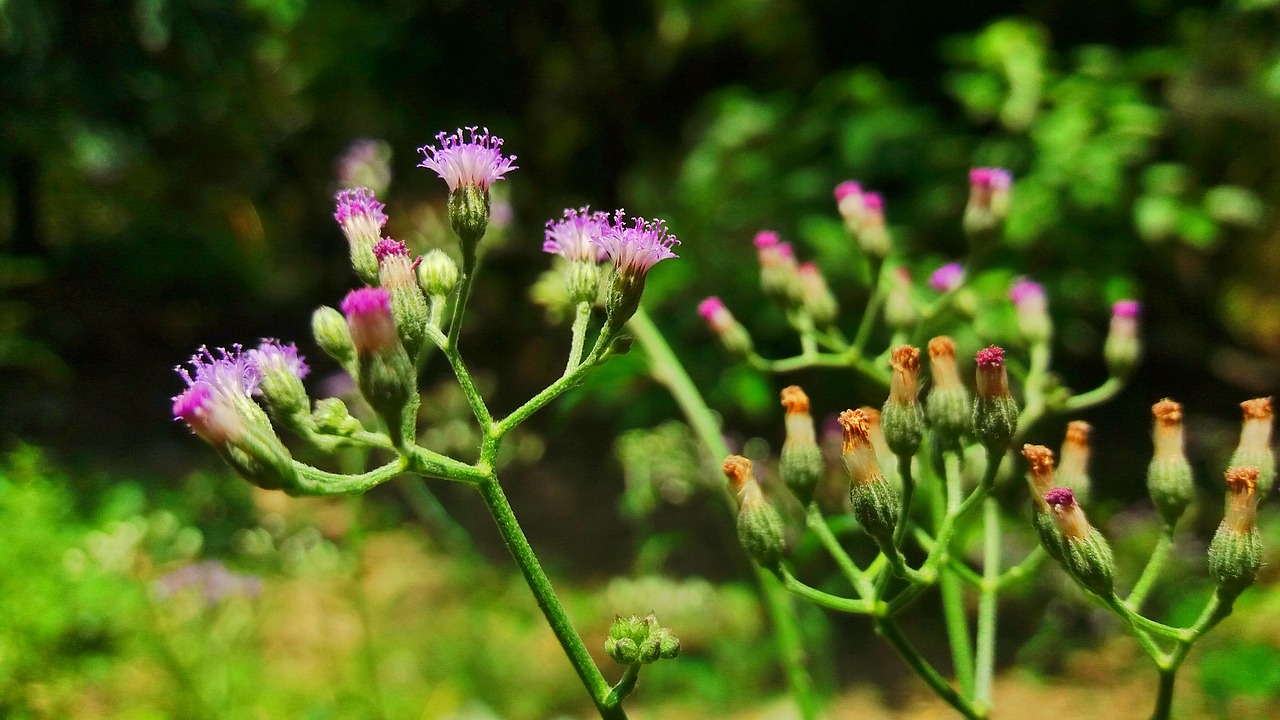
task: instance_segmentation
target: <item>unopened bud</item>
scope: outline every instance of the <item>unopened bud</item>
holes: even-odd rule
[[[1009,193],[1011,178],[1009,171],[1001,168],[973,168],[970,173],[970,193],[963,219],[963,227],[976,254],[985,253],[997,244],[1002,233],[1009,206]]]
[[[331,397],[322,399],[316,402],[312,417],[316,430],[323,434],[348,437],[362,430],[363,427],[359,420],[352,416],[344,402],[340,399]]]
[[[1265,498],[1273,487],[1276,467],[1275,455],[1271,445],[1273,428],[1272,398],[1268,397],[1251,399],[1240,404],[1244,415],[1239,443],[1230,461],[1231,466],[1250,466],[1258,468],[1259,472],[1256,484],[1258,498]]]
[[[1255,581],[1262,559],[1261,537],[1256,527],[1256,511],[1259,498],[1257,491],[1258,469],[1254,467],[1235,467],[1228,468],[1225,474],[1227,493],[1225,515],[1209,547],[1209,567],[1211,575],[1221,591],[1232,597],[1238,595]]]
[[[753,345],[750,336],[745,327],[740,324],[720,299],[714,296],[705,299],[699,305],[697,311],[715,333],[724,347],[730,352],[736,355],[747,355],[751,353]]]
[[[730,483],[739,507],[737,526],[739,541],[748,554],[761,566],[772,570],[778,567],[784,546],[783,537],[783,524],[780,514],[765,499],[755,478],[750,460],[741,456],[731,456],[723,462],[723,470]]]
[[[489,220],[491,208],[490,190],[474,184],[464,184],[450,191],[448,199],[448,207],[451,225],[463,243],[465,249],[468,245],[473,250],[485,233]]]
[[[883,203],[883,197],[878,193],[869,192],[861,194],[863,209],[857,239],[858,243],[863,252],[872,257],[883,259],[888,255],[891,249],[891,241],[885,223]]]
[[[881,419],[886,442],[895,456],[912,458],[919,449],[925,430],[925,417],[924,410],[918,400],[920,362],[918,348],[902,345],[893,350],[891,358],[891,377],[889,397],[883,408]]]
[[[418,403],[416,369],[399,339],[391,309],[391,295],[386,289],[363,288],[350,292],[341,304],[356,351],[358,369],[356,378],[361,394],[387,425],[389,435],[395,443],[406,439],[406,434],[412,426]]]
[[[381,229],[388,220],[384,210],[385,206],[377,200],[372,190],[361,187],[337,192],[335,216],[348,242],[353,269],[363,282],[374,286],[378,281],[378,264],[372,249],[381,238]]]
[[[940,293],[947,293],[956,291],[964,282],[964,267],[959,263],[952,262],[941,266],[930,275],[929,284],[930,288]]]
[[[1165,399],[1152,406],[1154,423],[1153,432],[1154,456],[1149,466],[1147,480],[1149,493],[1164,522],[1168,525],[1174,525],[1194,497],[1195,491],[1192,470],[1184,452],[1184,438],[1182,405],[1169,399]]]
[[[1123,378],[1128,376],[1141,357],[1141,346],[1138,334],[1138,318],[1140,311],[1140,303],[1132,300],[1122,300],[1113,304],[1109,332],[1104,345],[1104,356],[1110,374],[1114,377]]]
[[[310,403],[303,381],[309,371],[305,358],[298,353],[294,343],[285,344],[273,339],[264,339],[259,346],[247,353],[251,363],[258,368],[262,378],[258,390],[275,418],[289,427],[297,429],[306,424],[309,416]]]
[[[976,357],[977,373],[977,390],[972,419],[975,435],[993,458],[1002,455],[1007,449],[1017,429],[1019,410],[1009,390],[1007,373],[1001,348],[993,345],[978,352]]]
[[[312,315],[312,329],[314,338],[318,346],[328,355],[345,367],[349,368],[353,366],[355,359],[355,350],[346,320],[338,310],[327,306],[320,306]]]
[[[1098,595],[1107,596],[1112,593],[1114,586],[1114,558],[1108,543],[1099,531],[1092,527],[1069,489],[1065,488],[1055,488],[1044,495],[1044,499],[1050,507],[1058,529],[1063,539],[1063,565],[1085,588]]]
[[[1042,286],[1027,278],[1018,278],[1012,285],[1009,295],[1014,305],[1019,329],[1023,337],[1028,343],[1035,344],[1046,342],[1051,334],[1051,321],[1048,314],[1046,297]]]
[[[814,422],[811,415],[809,398],[799,386],[790,386],[781,390],[781,402],[785,410],[786,437],[780,455],[780,471],[783,480],[802,503],[808,505],[813,498],[816,486],[825,473],[825,464],[821,449],[817,444]]]
[[[874,450],[883,473],[893,481],[898,480],[898,469],[897,458],[888,445],[883,431],[881,413],[880,409],[870,406],[863,406],[857,409],[862,411],[866,418],[869,436]],[[841,428],[839,442],[843,443],[843,432]],[[895,482],[895,487],[901,488],[900,482]]]
[[[765,230],[756,234],[754,241],[759,257],[762,290],[777,301],[787,303],[797,300],[800,296],[798,269],[793,250],[789,243],[780,242],[777,232]]]
[[[624,617],[615,617],[605,642],[606,653],[618,663],[623,665],[648,664],[661,659],[669,659],[678,656],[680,649],[680,642],[668,628],[660,626],[655,615],[651,613],[645,617],[634,616]]]
[[[799,265],[796,272],[799,284],[801,306],[818,328],[828,326],[835,320],[838,310],[837,302],[820,270],[815,263],[807,262]]]
[[[850,498],[854,515],[867,533],[882,546],[891,545],[894,531],[902,505],[902,500],[895,488],[886,480],[879,466],[874,448],[870,440],[868,419],[861,410],[846,410],[838,417],[844,432],[842,451],[843,460],[851,480]]]
[[[928,345],[932,385],[926,401],[927,416],[930,423],[946,442],[952,443],[970,427],[972,409],[968,392],[961,381],[956,363],[955,344],[950,337],[940,336],[932,339]]]
[[[849,235],[857,241],[861,230],[864,207],[862,189],[858,182],[850,180],[839,183],[834,190],[834,195],[838,210],[844,222],[845,228]]]
[[[1091,489],[1091,481],[1089,473],[1090,443],[1091,425],[1083,421],[1073,421],[1068,424],[1064,441],[1061,450],[1060,462],[1056,476],[1058,485],[1072,489],[1076,497],[1086,502]]]
[[[906,268],[897,268],[890,275],[888,293],[885,300],[884,315],[886,324],[895,331],[909,331],[915,326],[920,316],[912,296],[912,281],[910,273]]]
[[[425,294],[434,298],[442,298],[447,296],[458,282],[460,275],[459,267],[448,254],[438,249],[433,249],[422,257],[417,268],[417,275],[420,286]]]
[[[374,252],[379,262],[380,286],[390,293],[392,314],[400,340],[410,354],[417,354],[424,337],[424,329],[428,321],[428,310],[426,300],[418,284],[413,261],[405,243],[385,238],[375,245]]]
[[[1033,527],[1042,546],[1055,560],[1063,561],[1063,538],[1057,526],[1052,509],[1045,497],[1055,486],[1053,453],[1048,447],[1026,444],[1021,452],[1028,462],[1029,469],[1027,480],[1031,493],[1033,504]]]

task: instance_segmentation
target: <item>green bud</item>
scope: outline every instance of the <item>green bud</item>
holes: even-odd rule
[[[1114,377],[1127,377],[1140,359],[1141,345],[1138,335],[1138,320],[1139,304],[1134,300],[1114,302],[1109,332],[1104,345],[1104,355],[1110,375]]]
[[[829,326],[836,318],[838,311],[837,302],[820,270],[815,263],[808,262],[798,265],[797,272],[801,306],[818,328]]]
[[[972,421],[974,432],[980,442],[993,457],[1001,456],[1008,448],[1017,429],[1019,410],[1009,391],[1007,373],[1004,362],[1002,349],[994,345],[978,352],[976,360],[977,368],[977,397],[974,404]]]
[[[419,284],[411,261],[402,243],[382,240],[379,244],[379,252],[384,247],[383,243],[393,243],[400,246],[401,252],[383,253],[380,263],[380,274],[381,286],[389,292],[391,310],[399,338],[411,356],[417,355],[423,341],[429,317],[427,303]]]
[[[619,331],[638,309],[644,290],[647,273],[624,268],[616,271],[612,274],[606,297],[606,330],[613,332]]]
[[[407,438],[407,434],[414,426],[419,400],[416,382],[416,369],[403,346],[398,343],[391,347],[360,354],[358,361],[358,386],[362,395],[387,426],[389,435],[395,443]]]
[[[1192,470],[1185,456],[1183,446],[1182,405],[1166,398],[1153,406],[1155,454],[1148,468],[1147,483],[1150,495],[1164,523],[1174,525],[1196,495]]]
[[[750,557],[763,567],[774,570],[778,567],[784,547],[782,519],[776,509],[765,500],[753,473],[750,460],[741,456],[731,456],[724,461],[723,470],[729,480],[739,507],[737,526],[739,541]]]
[[[1251,399],[1240,404],[1244,415],[1241,433],[1238,445],[1232,456],[1229,466],[1236,467],[1256,467],[1260,471],[1256,483],[1258,498],[1265,498],[1271,490],[1274,484],[1276,465],[1275,454],[1271,447],[1273,426],[1273,414],[1270,397]]]
[[[1112,552],[1104,536],[1090,525],[1083,511],[1077,503],[1071,490],[1059,487],[1053,489],[1044,496],[1062,539],[1062,561],[1067,570],[1088,590],[1098,595],[1109,596],[1113,591],[1115,566]]]
[[[951,338],[943,335],[932,339],[928,346],[932,386],[926,400],[926,416],[934,431],[947,443],[952,443],[969,429],[973,409],[968,392],[960,380],[955,358],[955,345]]]
[[[785,409],[786,438],[780,455],[780,473],[784,482],[805,506],[812,501],[816,485],[825,475],[825,462],[821,449],[816,443],[815,429],[810,410],[809,398],[799,386],[790,386],[781,390],[781,402]]]
[[[326,306],[321,306],[313,313],[312,326],[314,338],[323,351],[343,366],[349,368],[353,365],[355,358],[355,351],[345,317],[336,309]]]
[[[464,248],[470,247],[472,251],[484,235],[489,221],[491,205],[489,191],[474,185],[461,185],[449,194],[448,207],[451,225],[462,241]]]
[[[564,280],[565,288],[570,300],[574,304],[584,303],[595,304],[598,295],[600,282],[600,266],[594,262],[583,260],[575,260],[567,263],[564,272]]]
[[[1209,547],[1209,570],[1221,593],[1234,598],[1254,582],[1262,562],[1262,541],[1256,526],[1256,509],[1259,498],[1257,487],[1260,472],[1256,467],[1233,466],[1226,471],[1225,477],[1228,490],[1224,517]]]
[[[663,659],[673,659],[679,655],[681,651],[681,644],[678,638],[673,635],[669,630],[663,628],[659,638],[659,656]]]
[[[890,285],[885,301],[884,312],[885,323],[893,330],[904,331],[914,328],[920,317],[911,293],[912,289],[910,273],[906,268],[897,268],[893,273],[893,281]]]
[[[1033,508],[1032,520],[1033,528],[1042,547],[1046,550],[1050,557],[1059,562],[1064,562],[1064,546],[1065,542],[1051,514],[1040,510],[1037,508]]]
[[[605,642],[606,653],[616,662],[623,665],[632,665],[638,663],[648,664],[661,659],[675,658],[680,653],[680,643],[668,628],[660,626],[655,615],[651,613],[644,617],[637,616],[615,617]]]
[[[639,647],[635,641],[628,637],[617,638],[609,637],[605,642],[606,653],[617,663],[623,665],[632,665],[639,661]]]
[[[248,398],[237,398],[236,409],[245,422],[244,431],[223,445],[216,446],[221,456],[239,475],[253,484],[268,490],[291,490],[297,483],[296,471],[293,466],[291,455],[271,426],[270,421],[258,405]]]
[[[919,359],[919,349],[906,345],[893,349],[891,360],[892,373],[889,397],[881,411],[881,425],[887,446],[898,457],[913,457],[919,449],[925,430],[925,417],[923,409],[917,400],[918,391]]]
[[[446,297],[456,285],[460,276],[459,268],[452,258],[442,250],[434,249],[424,255],[419,263],[417,270],[417,278],[420,286],[425,294],[432,297]]]
[[[306,368],[297,355],[295,345],[284,346],[276,342],[265,341],[257,348],[250,351],[261,374],[259,389],[261,396],[274,418],[292,429],[300,430],[309,426],[309,415],[310,401],[300,375],[306,373]],[[298,361],[297,365],[290,365],[290,356]]]
[[[318,432],[329,435],[348,437],[362,430],[363,426],[358,419],[350,415],[348,408],[343,401],[337,398],[325,398],[316,402],[312,415],[312,419]]]
[[[861,410],[847,410],[838,417],[844,432],[843,449],[843,459],[851,480],[850,498],[854,515],[866,532],[882,546],[892,545],[892,537],[902,506],[902,500],[897,490],[885,478],[880,469],[870,437],[870,425],[866,413]]]

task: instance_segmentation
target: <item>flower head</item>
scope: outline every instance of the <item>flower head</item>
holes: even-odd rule
[[[1009,296],[1015,306],[1021,307],[1029,303],[1043,303],[1045,296],[1043,286],[1025,277],[1020,277],[1015,280],[1010,289]]]
[[[950,292],[958,288],[964,279],[964,269],[960,263],[953,262],[943,265],[932,273],[929,280],[929,287],[938,292]]]
[[[390,293],[383,288],[365,288],[350,291],[341,304],[342,311],[346,317],[353,345],[358,354],[391,348],[398,342],[398,335],[392,314]]]
[[[1012,179],[1011,173],[1007,169],[990,167],[971,168],[970,175],[970,202],[981,207],[991,207],[998,198],[998,194],[1007,193],[1011,185]]]
[[[1140,312],[1141,304],[1135,300],[1120,300],[1112,304],[1112,314],[1113,318],[1136,318]]]
[[[663,220],[650,221],[640,217],[634,218],[629,222],[624,221],[622,211],[618,211],[613,223],[605,226],[602,233],[592,241],[612,262],[619,273],[644,275],[657,263],[665,259],[678,257],[672,250],[673,246],[679,244],[679,240],[668,231]]]
[[[1025,444],[1022,451],[1023,456],[1027,459],[1030,473],[1027,479],[1032,491],[1033,500],[1038,508],[1042,511],[1048,512],[1050,504],[1046,496],[1054,491],[1054,456],[1051,450],[1045,446]]]
[[[577,209],[565,209],[562,220],[548,220],[544,234],[543,252],[558,254],[570,261],[580,261],[597,262],[605,256],[597,241],[609,226],[608,214],[600,211],[592,212],[588,206]]]
[[[467,128],[468,138],[464,141],[463,130],[459,129],[452,135],[442,132],[436,136],[440,146],[427,145],[418,149],[425,156],[418,166],[433,170],[446,182],[451,192],[466,186],[474,186],[485,192],[508,172],[518,168],[514,163],[516,156],[504,157],[501,152],[503,139],[489,134],[487,127],[480,132],[476,126]]]
[[[388,257],[393,256],[409,256],[409,250],[404,242],[395,240],[389,238],[385,238],[378,241],[373,248],[373,253],[380,263]]]
[[[363,231],[372,228],[372,234],[376,237],[387,220],[384,204],[377,201],[373,191],[363,187],[339,191],[335,196],[336,204],[334,219],[349,233],[349,228],[358,228]]]
[[[221,445],[240,436],[245,431],[245,422],[236,405],[257,392],[262,379],[262,371],[237,344],[230,349],[218,348],[216,357],[205,345],[189,360],[190,370],[180,366],[174,369],[188,386],[186,390],[173,398],[172,410],[174,417],[187,423],[193,431],[212,444]]]
[[[287,372],[301,380],[305,378],[309,372],[309,367],[305,361],[305,357],[299,354],[296,344],[292,343],[284,344],[280,340],[272,338],[264,338],[257,348],[247,351],[248,362],[256,367],[261,378],[276,372]]]

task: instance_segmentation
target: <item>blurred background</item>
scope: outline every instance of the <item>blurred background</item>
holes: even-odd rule
[[[855,3],[748,0],[654,0],[634,3],[290,0],[0,3],[0,562],[0,713],[8,717],[587,717],[589,708],[477,499],[463,489],[395,483],[355,500],[305,501],[252,491],[169,415],[175,366],[197,349],[273,336],[296,341],[313,364],[313,396],[342,384],[307,335],[312,309],[337,302],[355,282],[331,201],[356,153],[389,170],[388,232],[420,252],[447,243],[444,187],[415,152],[442,130],[481,124],[503,137],[521,168],[500,185],[503,220],[493,234],[462,342],[494,408],[512,409],[560,373],[568,324],[547,302],[543,222],[581,204],[665,218],[684,244],[651,275],[646,303],[737,443],[780,444],[779,387],[803,383],[821,414],[883,401],[834,372],[771,378],[735,364],[713,343],[693,308],[705,295],[721,295],[771,357],[795,352],[782,315],[761,302],[751,236],[774,228],[822,266],[852,325],[867,297],[830,193],[846,177],[884,192],[892,234],[924,274],[965,252],[960,226],[970,165],[1006,165],[1015,176],[1008,233],[989,294],[1020,273],[1046,284],[1056,325],[1056,367],[1065,385],[1086,390],[1106,377],[1100,351],[1112,300],[1142,299],[1146,361],[1118,399],[1083,416],[1095,425],[1099,514],[1135,573],[1156,535],[1144,489],[1150,403],[1167,395],[1184,402],[1204,500],[1156,604],[1174,621],[1194,614],[1205,580],[1203,548],[1219,517],[1218,475],[1237,438],[1240,401],[1275,391],[1280,362],[1280,4],[1274,0],[1010,2]],[[535,419],[511,444],[505,482],[534,545],[559,579],[589,644],[598,648],[612,614],[654,611],[684,639],[688,655],[644,677],[636,717],[787,717],[788,707],[741,551],[671,400],[626,356]],[[1011,602],[1002,630],[1000,704],[1033,703],[1065,718],[1102,693],[1119,718],[1145,713],[1154,678],[1134,649],[1053,570]],[[1182,685],[1189,716],[1273,717],[1280,712],[1280,596],[1273,571],[1193,658]],[[869,717],[946,716],[860,621],[802,611],[815,673],[836,709]],[[428,370],[426,442],[465,457],[475,443],[446,366]],[[925,637],[940,623],[923,605],[913,633]],[[1274,559],[1280,533],[1273,507],[1263,527]],[[1057,447],[1062,423],[1032,439]]]

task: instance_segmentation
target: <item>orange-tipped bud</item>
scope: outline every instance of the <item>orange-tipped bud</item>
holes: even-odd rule
[[[954,341],[946,335],[932,338],[928,345],[930,360],[931,388],[927,400],[927,417],[936,430],[945,437],[956,438],[968,429],[972,410],[968,393],[961,381],[956,362]]]
[[[1258,497],[1265,497],[1272,487],[1274,482],[1276,461],[1272,447],[1273,417],[1272,402],[1270,397],[1251,399],[1240,404],[1244,414],[1239,443],[1229,463],[1234,466],[1253,466],[1259,469],[1257,484]]]
[[[1166,398],[1153,405],[1152,412],[1154,421],[1153,436],[1156,457],[1162,459],[1184,456],[1183,441],[1183,412],[1181,404],[1170,399]]]
[[[785,419],[786,435],[781,454],[779,468],[784,482],[805,505],[812,500],[816,486],[825,473],[825,463],[821,449],[817,446],[815,426],[809,410],[809,399],[799,386],[790,386],[781,391],[781,401],[786,411]]]
[[[903,345],[896,348],[892,351],[890,364],[893,372],[891,377],[890,402],[902,405],[911,405],[917,403],[918,387],[918,380],[920,368],[919,349],[908,345]]]
[[[1090,445],[1089,441],[1092,428],[1089,423],[1082,421],[1073,421],[1068,424],[1064,441],[1061,451],[1057,477],[1058,484],[1072,489],[1078,496],[1087,497],[1091,488],[1091,482],[1089,474]]]
[[[1184,452],[1183,410],[1179,403],[1167,398],[1153,405],[1152,411],[1154,422],[1153,432],[1154,456],[1148,471],[1148,488],[1151,496],[1166,524],[1171,525],[1176,522],[1194,497],[1195,492],[1192,471]]]
[[[1257,487],[1259,476],[1259,468],[1247,467],[1231,467],[1226,470],[1225,477],[1228,492],[1224,522],[1232,531],[1242,534],[1252,531],[1256,525],[1256,512],[1258,500]]]
[[[1208,555],[1210,573],[1218,586],[1219,593],[1234,597],[1254,582],[1262,563],[1262,540],[1256,526],[1256,510],[1258,501],[1257,486],[1259,479],[1259,469],[1251,466],[1236,466],[1228,469],[1225,474],[1228,493],[1224,518],[1210,544]]]
[[[1023,456],[1027,459],[1030,471],[1027,478],[1035,505],[1041,512],[1050,512],[1050,507],[1044,496],[1054,488],[1054,456],[1052,451],[1046,446],[1025,444],[1022,451]]]

